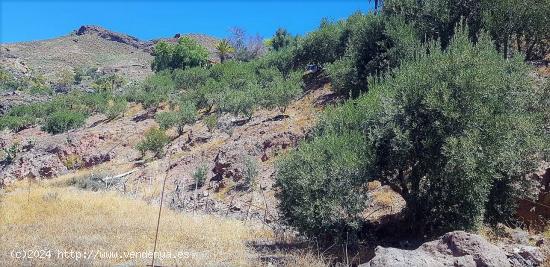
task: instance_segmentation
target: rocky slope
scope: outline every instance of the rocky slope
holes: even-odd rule
[[[17,143],[20,150],[13,163],[3,167],[0,182],[7,184],[19,179],[45,179],[65,175],[78,176],[80,170],[96,170],[113,176],[130,170],[133,172],[112,187],[125,193],[137,195],[148,201],[157,201],[160,193],[153,185],[158,185],[168,169],[168,187],[169,203],[173,208],[185,210],[198,210],[242,217],[255,216],[267,221],[273,220],[276,215],[275,208],[276,203],[271,188],[273,181],[275,157],[293,147],[308,134],[322,105],[332,94],[327,86],[309,92],[301,99],[290,106],[284,114],[276,110],[258,110],[250,121],[225,114],[218,119],[218,128],[210,131],[202,121],[186,127],[183,135],[178,137],[172,132],[173,140],[166,150],[166,155],[159,160],[148,155],[143,159],[134,147],[141,139],[146,130],[157,125],[153,118],[154,110],[142,110],[140,106],[134,106],[121,118],[107,122],[103,116],[90,117],[85,127],[63,134],[51,135],[35,127],[17,133],[5,132],[0,135],[0,144],[5,148]],[[257,187],[255,191],[243,184],[243,161],[248,157],[254,158],[258,165]],[[201,165],[208,166],[207,184],[195,191],[192,174]]]
[[[118,73],[129,80],[140,80],[152,73],[150,66],[153,59],[151,54],[153,45],[159,40],[144,41],[128,35],[111,31],[98,26],[86,25],[79,28],[69,35],[47,40],[5,44],[1,44],[0,61],[3,67],[15,72],[26,73],[32,71],[33,75],[42,75],[49,81],[57,81],[62,71],[73,71],[78,68],[97,68],[101,71]],[[220,61],[214,51],[218,40],[210,36],[199,34],[189,34],[188,36],[196,40],[209,50],[211,61]],[[168,38],[167,40],[172,41],[176,38]]]

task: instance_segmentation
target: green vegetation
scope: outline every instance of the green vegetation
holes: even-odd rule
[[[481,31],[489,31],[497,48],[504,57],[509,57],[516,51],[522,52],[526,59],[540,59],[550,50],[550,30],[550,19],[547,15],[550,11],[550,0],[531,0],[527,1],[507,0],[500,0],[496,1],[486,0],[459,1],[455,0],[432,1],[384,0],[383,12],[385,15],[402,17],[411,22],[418,31],[418,35],[423,41],[427,41],[439,39],[443,47],[447,46],[454,33],[455,25],[461,21],[469,28],[469,36],[474,42]]]
[[[200,187],[203,186],[206,180],[206,178],[208,170],[206,165],[204,164],[202,164],[194,171],[192,175],[195,182],[196,187]]]
[[[366,142],[361,134],[353,132],[338,134],[328,134],[316,137],[313,141],[303,143],[299,148],[283,158],[277,165],[277,186],[280,190],[278,196],[281,201],[279,207],[287,224],[297,228],[304,235],[311,237],[321,236],[326,238],[331,237],[339,238],[348,233],[352,236],[360,230],[360,214],[365,204],[365,196],[363,190],[363,186],[369,178],[365,176],[365,167],[369,162],[370,158],[365,150]]]
[[[204,117],[203,121],[204,123],[207,127],[210,132],[217,128],[218,121],[218,117],[217,114],[213,113],[215,114],[211,114]]]
[[[188,37],[181,37],[176,44],[169,43],[161,41],[155,45],[154,52],[155,59],[152,64],[152,69],[157,72],[168,69],[182,69],[206,65],[208,57],[208,51],[194,40]]]
[[[162,71],[147,78],[144,82],[129,89],[126,93],[126,97],[128,101],[141,103],[145,108],[157,108],[160,103],[168,100],[170,95],[175,89],[175,84],[171,76],[171,73],[167,71]]]
[[[15,159],[20,150],[19,143],[14,143],[8,147],[5,147],[1,148],[1,152],[2,151],[4,155],[4,158],[5,159],[1,160],[7,164],[11,164]]]
[[[85,119],[89,116],[95,113],[103,113],[107,115],[110,120],[124,112],[127,104],[126,100],[120,96],[114,95],[108,92],[92,93],[87,93],[76,91],[69,92],[71,93],[55,96],[51,101],[35,103],[27,105],[16,106],[9,110],[8,113],[0,117],[0,129],[10,129],[14,131],[19,131],[27,127],[37,124],[42,124],[44,130],[54,134],[61,133],[78,127],[84,124]]]
[[[155,119],[159,124],[162,129],[167,129],[173,127],[177,127],[178,136],[183,134],[183,128],[186,124],[190,124],[195,122],[197,118],[197,112],[194,104],[190,102],[183,102],[176,106],[174,111],[161,112],[156,114]]]
[[[170,139],[162,129],[156,128],[151,128],[146,132],[143,140],[136,145],[136,149],[140,151],[143,157],[148,150],[154,153],[155,157],[160,157],[164,151],[164,147],[169,143]]]
[[[25,76],[17,78],[11,73],[7,70],[0,66],[0,92],[7,91],[14,91],[16,90],[26,92],[31,94],[48,95],[52,94],[53,91],[50,86],[48,86],[45,80],[42,76]]]
[[[246,185],[253,190],[256,186],[257,182],[256,179],[259,173],[259,170],[258,161],[252,157],[251,156],[246,156],[243,163],[244,168],[243,171],[243,176],[245,184]]]
[[[97,79],[91,84],[91,87],[99,91],[103,91],[112,92],[117,89],[122,87],[125,83],[125,80],[120,76],[116,74],[111,74],[113,75],[104,76]]]
[[[43,127],[42,128],[43,130],[53,134],[63,133],[71,129],[77,128],[83,125],[86,118],[84,114],[78,112],[66,111],[56,111],[48,116]]]
[[[216,51],[218,55],[220,58],[220,62],[222,63],[231,56],[231,54],[235,52],[235,50],[231,45],[228,40],[224,39],[223,40],[219,42],[216,46]]]
[[[361,225],[360,212],[366,205],[364,188],[369,180],[379,179],[397,189],[407,202],[406,215],[412,232],[431,236],[458,229],[473,230],[483,222],[505,222],[513,219],[516,198],[526,197],[524,175],[535,170],[541,152],[549,149],[541,131],[532,131],[542,125],[543,114],[536,104],[537,95],[533,91],[527,65],[518,57],[506,60],[497,52],[487,34],[481,34],[476,45],[470,43],[466,29],[453,37],[445,51],[439,50],[437,44],[431,43],[422,49],[430,53],[418,54],[416,59],[407,61],[394,73],[378,80],[370,79],[371,87],[366,94],[339,107],[327,110],[317,129],[313,140],[306,142],[279,163],[276,182],[280,190],[281,209],[288,223],[306,234],[327,237],[336,237],[359,230]]]
[[[272,48],[276,51],[278,51],[287,47],[293,42],[293,38],[286,29],[282,28],[279,28],[271,40],[271,44]]]

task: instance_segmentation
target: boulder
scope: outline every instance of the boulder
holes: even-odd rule
[[[368,262],[359,266],[365,267],[394,266],[493,266],[497,267],[506,266],[538,266],[544,261],[544,257],[539,248],[527,246],[523,246],[519,247],[515,246],[504,249],[490,243],[481,236],[461,231],[455,231],[446,234],[436,240],[425,243],[414,250],[409,250],[394,248],[386,248],[378,246],[375,250],[375,257]]]

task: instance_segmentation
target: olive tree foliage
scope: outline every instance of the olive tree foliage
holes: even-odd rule
[[[336,187],[327,180],[323,165],[339,160],[328,152],[308,150],[326,138],[342,139],[333,142],[344,142],[348,132],[361,133],[362,141],[357,141],[348,149],[362,155],[368,155],[367,159],[361,161],[359,176],[352,188],[360,188],[370,179],[376,178],[389,185],[403,196],[406,201],[405,216],[409,221],[410,232],[432,236],[453,230],[473,230],[484,221],[495,223],[512,220],[517,198],[529,197],[527,193],[534,193],[524,175],[535,170],[543,152],[548,150],[548,136],[539,130],[544,123],[544,115],[536,101],[542,97],[533,90],[528,67],[520,56],[505,60],[496,50],[487,34],[481,34],[475,46],[469,40],[468,29],[458,30],[445,51],[439,50],[439,44],[431,43],[424,49],[430,53],[417,56],[415,60],[404,62],[397,71],[383,78],[370,80],[371,87],[367,93],[337,108],[328,110],[320,121],[312,141],[305,142],[278,165],[277,182],[280,189],[281,208],[289,224],[308,234],[334,232],[344,234],[332,222],[334,216],[330,208],[317,203],[337,203],[346,189],[336,194],[325,193],[319,194],[318,190],[338,190],[345,186]],[[340,162],[339,170],[356,169],[358,163]],[[336,180],[346,181],[355,175],[351,172]],[[310,158],[322,157],[319,164],[309,163]],[[316,199],[304,199],[310,195],[315,195]],[[344,222],[356,222],[352,219]]]
[[[174,111],[169,111],[157,113],[155,116],[155,120],[158,122],[161,129],[167,129],[172,127],[176,127],[178,135],[181,136],[183,133],[184,126],[195,122],[197,118],[197,113],[195,104],[191,102],[183,102],[176,105],[175,104]]]
[[[271,44],[272,48],[276,51],[278,51],[287,47],[293,42],[293,38],[287,30],[283,28],[278,28],[271,40]]]
[[[347,38],[346,51],[342,58],[327,66],[328,72],[332,82],[332,87],[335,92],[343,94],[349,94],[355,97],[359,95],[360,92],[368,90],[367,77],[374,76],[380,75],[389,70],[398,66],[403,61],[412,58],[420,46],[420,43],[416,37],[416,31],[402,19],[396,18],[389,18],[373,14],[366,14],[357,13],[347,19],[345,26]]]
[[[481,10],[481,2],[486,0],[424,0],[420,1],[414,0],[383,0],[383,14],[390,16],[398,16],[406,19],[407,22],[412,24],[414,28],[418,30],[418,36],[422,41],[427,42],[434,40],[440,40],[442,48],[446,47],[454,34],[456,25],[462,21],[469,29],[469,35],[472,40],[475,40],[482,27]]]
[[[515,52],[522,52],[527,60],[542,59],[550,50],[550,9],[550,0],[529,0],[525,1],[513,0],[504,0],[492,1],[484,0],[482,4],[483,25],[491,34],[498,49],[507,57]]]
[[[386,0],[383,4],[383,11],[384,15],[403,17],[417,29],[419,37],[424,41],[440,39],[443,47],[447,46],[455,31],[455,25],[461,22],[468,27],[471,40],[476,41],[478,34],[483,30],[490,32],[497,48],[505,57],[510,57],[516,51],[522,52],[527,60],[540,59],[549,51],[550,28],[550,0],[530,0],[526,1],[512,0],[425,0],[421,1],[411,0]]]
[[[318,29],[308,34],[298,41],[298,48],[297,48],[294,61],[296,65],[304,66],[310,63],[324,65],[322,64],[334,62],[344,54],[346,47],[346,37],[344,34],[344,21],[332,22],[326,19],[323,19]]]
[[[153,51],[154,59],[152,65],[152,69],[157,72],[168,69],[174,69],[183,68],[181,69],[206,65],[208,58],[208,51],[194,40],[188,37],[181,37],[176,44],[169,43],[162,41],[156,44]]]
[[[361,228],[361,212],[367,203],[363,185],[367,183],[366,167],[370,161],[370,156],[365,149],[365,138],[358,132],[351,132],[318,136],[312,141],[304,143],[277,163],[277,176],[276,186],[279,190],[277,196],[281,201],[279,207],[283,215],[283,220],[288,224],[297,228],[300,232],[309,237],[320,237],[324,239],[335,238],[344,238],[348,235],[353,237]]]
[[[126,98],[131,101],[142,103],[143,107],[149,108],[151,107],[156,108],[161,102],[168,101],[170,96],[174,91],[176,85],[174,81],[170,72],[166,70],[154,74],[146,78],[142,83],[137,85],[133,85],[126,93]]]

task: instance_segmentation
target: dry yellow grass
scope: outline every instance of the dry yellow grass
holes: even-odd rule
[[[150,255],[144,254],[152,251],[158,207],[151,206],[142,201],[123,197],[114,192],[91,192],[68,188],[50,187],[42,185],[34,185],[29,192],[22,184],[12,191],[4,194],[0,200],[0,266],[9,266],[25,264],[42,265],[83,265],[137,264],[141,266],[151,262]],[[204,215],[184,215],[165,209],[162,217],[157,250],[161,259],[156,264],[187,266],[223,265],[238,266],[257,265],[256,256],[246,245],[246,241],[254,239],[271,237],[271,232],[251,226],[239,221]],[[12,252],[27,252],[43,251],[40,259],[16,259]],[[89,253],[86,259],[75,259],[77,254],[63,256],[58,252],[72,252]],[[111,257],[104,253],[118,253],[117,257]],[[129,255],[130,252],[142,253],[142,255]],[[51,252],[49,256],[43,252]]]

